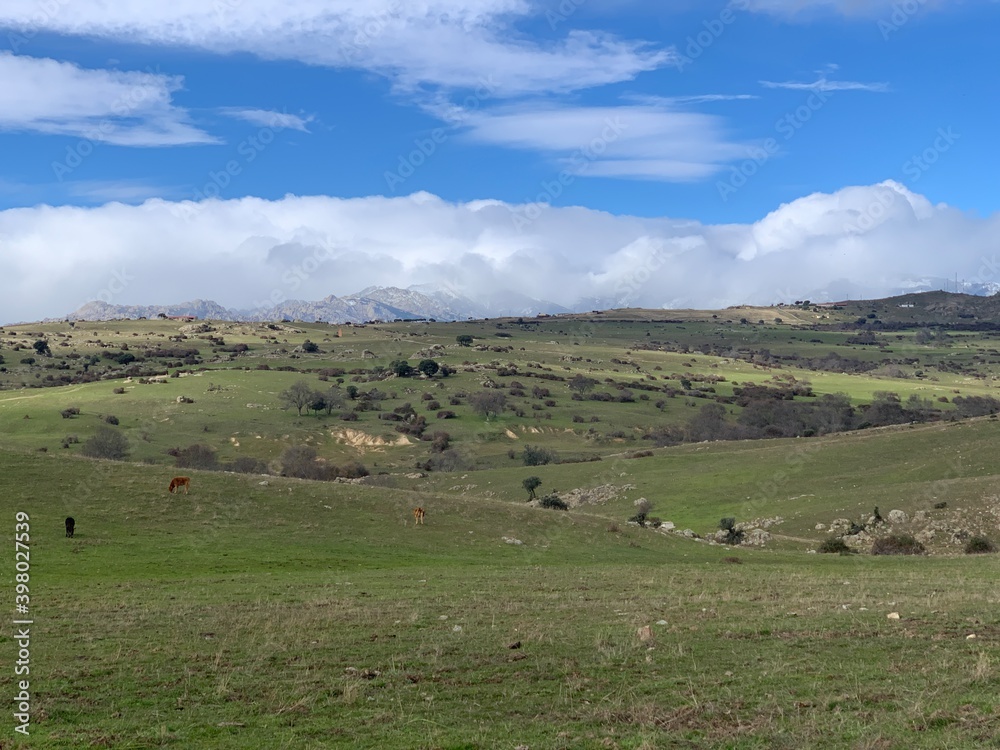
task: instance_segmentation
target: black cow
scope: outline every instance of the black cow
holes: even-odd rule
[[[74,536],[75,522],[72,517],[67,517],[65,521],[66,535],[67,538],[71,538]]]

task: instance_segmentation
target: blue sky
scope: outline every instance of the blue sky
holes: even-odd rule
[[[7,0],[0,10],[0,249],[15,262],[25,298],[9,298],[0,318],[64,314],[66,304],[96,299],[127,303],[181,301],[190,289],[166,286],[158,269],[163,235],[173,236],[205,273],[197,294],[240,306],[265,297],[277,266],[300,261],[313,245],[345,262],[328,263],[302,287],[280,292],[308,298],[351,292],[371,284],[444,283],[464,289],[517,285],[526,266],[575,275],[558,302],[632,294],[631,302],[660,306],[776,301],[781,295],[855,287],[894,289],[906,275],[980,277],[998,207],[993,172],[1000,159],[996,129],[999,4],[994,0],[829,0],[637,1],[435,0],[307,1],[286,4],[257,0],[176,0],[157,9],[139,0],[102,4],[80,0]],[[72,294],[31,275],[39,254],[78,272]],[[905,255],[892,248],[915,237],[950,237],[969,251],[925,244]],[[746,264],[778,251],[799,273],[776,281],[771,263]],[[685,274],[716,267],[725,289],[695,284]],[[133,281],[113,295],[104,281],[120,266]],[[332,222],[340,213],[370,215],[370,224]],[[891,180],[889,227],[877,205]],[[219,281],[227,262],[241,266],[233,283]],[[301,195],[322,199],[311,215],[302,214]],[[645,267],[643,289],[622,280]],[[574,251],[564,228],[580,232]],[[552,278],[530,291],[544,297]]]

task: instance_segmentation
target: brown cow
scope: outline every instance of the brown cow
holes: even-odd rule
[[[173,493],[181,487],[183,487],[185,494],[188,494],[190,483],[190,477],[176,477],[171,480],[168,488],[170,493]]]
[[[426,513],[422,507],[416,507],[413,512],[415,521],[415,524],[419,524],[423,525]]]

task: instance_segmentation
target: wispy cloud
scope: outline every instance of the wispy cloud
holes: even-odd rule
[[[308,133],[308,124],[314,121],[316,117],[309,115],[304,117],[292,114],[270,110],[229,107],[219,109],[222,114],[249,122],[253,124],[278,130],[285,129],[292,129]]]
[[[839,91],[863,91],[879,93],[887,93],[890,89],[888,83],[876,83],[830,80],[822,76],[814,82],[797,82],[793,81],[783,82],[777,82],[762,80],[759,83],[766,88],[779,89],[804,90],[830,92]]]
[[[650,105],[632,105],[601,107],[548,106],[507,107],[471,114],[467,121],[466,137],[478,142],[543,153],[554,161],[556,168],[584,175],[683,182],[707,178],[719,171],[726,162],[746,156],[746,146],[733,142],[728,135],[723,120],[717,116]]]
[[[191,124],[186,110],[173,104],[171,95],[182,86],[183,78],[158,73],[83,68],[73,64],[46,58],[36,58],[0,52],[0,124],[0,130],[79,136],[93,141],[125,146],[169,146],[216,143],[216,138]]]

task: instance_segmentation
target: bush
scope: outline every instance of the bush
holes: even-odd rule
[[[126,393],[125,392],[125,388],[123,387],[117,387],[113,389],[113,393],[118,395]]]
[[[104,417],[104,421],[108,424],[117,426],[120,423],[118,418],[113,415],[108,415]]]
[[[76,407],[71,407],[61,411],[62,418],[67,419],[71,418],[80,414],[80,409]]]
[[[527,445],[523,448],[522,459],[525,466],[535,466],[544,465],[557,462],[557,456],[554,451],[544,448]]]
[[[942,501],[934,504],[933,507],[935,509],[943,509],[947,507],[947,503],[946,501]]]
[[[851,552],[850,548],[842,538],[837,537],[833,537],[825,540],[818,548],[818,552],[823,553],[828,553],[833,554],[837,553],[842,554],[846,554]]]
[[[225,465],[224,470],[233,472],[248,474],[269,474],[267,464],[262,460],[244,456],[236,459],[231,463]]]
[[[965,554],[981,554],[992,553],[996,551],[996,547],[987,537],[979,536],[972,536],[967,542],[964,548]]]
[[[120,432],[111,428],[101,426],[93,436],[83,443],[81,452],[85,457],[114,460],[125,460],[129,453],[129,444],[127,438]]]
[[[554,494],[550,494],[543,497],[540,502],[540,507],[544,508],[562,510],[569,510],[569,507],[567,503]]]
[[[444,410],[437,412],[436,417],[438,419],[451,419],[456,417],[455,412],[448,410]]]
[[[68,448],[71,444],[75,444],[79,443],[79,438],[75,435],[68,435],[63,439],[62,444],[62,448]]]
[[[872,555],[921,555],[926,553],[924,546],[911,535],[907,534],[893,534],[888,536],[877,539],[872,548]]]
[[[732,517],[727,517],[720,520],[719,525],[720,530],[725,531],[727,536],[723,540],[725,544],[738,545],[742,543],[744,536],[744,532],[736,528],[736,520]]]
[[[185,449],[178,451],[175,455],[175,466],[178,468],[188,468],[208,470],[218,470],[219,466],[217,460],[215,450],[206,445],[198,444],[194,444]]]

